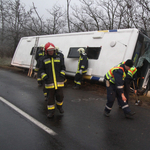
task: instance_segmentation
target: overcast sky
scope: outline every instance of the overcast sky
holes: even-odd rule
[[[37,8],[37,10],[40,16],[44,16],[46,19],[46,15],[48,15],[48,12],[45,10],[50,10],[52,7],[53,6],[56,4],[60,6],[64,6],[62,7],[66,8],[67,0],[21,0],[21,3],[25,5],[27,10],[28,10],[34,5],[31,3],[35,3],[34,4]],[[71,4],[70,2],[71,5],[78,4],[79,4],[79,0],[71,0]]]

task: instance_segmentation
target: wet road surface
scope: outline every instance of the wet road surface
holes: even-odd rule
[[[56,133],[56,136],[48,133],[30,120],[0,100],[0,119],[1,117],[0,126],[0,149],[3,150],[44,150],[113,150],[134,150],[132,149],[141,150],[147,150],[150,146],[150,108],[143,106],[136,106],[131,102],[129,103],[131,110],[137,112],[133,119],[127,119],[125,118],[122,110],[118,108],[117,103],[114,104],[110,117],[108,118],[103,115],[103,111],[106,103],[106,91],[105,86],[89,83],[84,83],[81,90],[76,90],[72,89],[73,83],[69,78],[67,86],[64,89],[64,109],[65,113],[63,115],[59,114],[58,110],[55,111],[55,115],[53,119],[49,119],[45,116],[47,112],[46,107],[46,103],[43,96],[42,88],[37,87],[36,79],[27,77],[27,73],[19,70],[0,69],[0,99],[4,99],[12,104],[42,124]]]

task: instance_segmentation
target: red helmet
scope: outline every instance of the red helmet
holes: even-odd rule
[[[53,43],[48,42],[48,43],[45,44],[45,51],[47,54],[47,51],[55,50],[55,47]]]

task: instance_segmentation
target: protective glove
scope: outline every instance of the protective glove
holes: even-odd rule
[[[37,72],[34,72],[33,78],[37,78]]]
[[[82,75],[82,70],[80,70],[80,74]]]
[[[61,74],[61,76],[64,80],[65,82],[66,78],[65,75]]]

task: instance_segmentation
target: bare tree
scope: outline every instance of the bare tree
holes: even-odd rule
[[[124,18],[124,15],[125,17],[127,12],[126,9],[127,5],[126,4],[124,1],[120,0],[111,0],[107,1],[103,0],[104,1],[98,0],[97,1],[97,5],[98,5],[100,10],[101,10],[102,13],[103,11],[103,17],[102,15],[101,20],[104,26],[103,27],[104,29],[108,28],[106,29],[117,29],[122,28],[122,22]]]
[[[150,1],[148,0],[137,0],[137,1],[142,7],[148,11],[150,11]]]
[[[70,21],[72,25],[72,31],[76,32],[83,31],[81,32],[85,31],[89,31],[90,29],[89,25],[90,27],[88,20],[89,18],[88,17],[83,10],[84,9],[77,7],[79,6],[74,6],[73,8],[72,6],[73,14],[72,12],[73,16],[72,18]]]
[[[97,16],[97,6],[96,8],[95,4],[93,0],[80,0],[80,1],[82,5],[80,7],[76,5],[73,7],[71,7],[73,12],[72,13],[72,17],[71,22],[74,27],[76,31],[82,31],[99,30],[100,28],[100,21],[98,17]]]
[[[82,26],[82,31],[87,30],[85,31],[95,30],[99,30],[114,29],[123,28],[123,23],[122,25],[123,20],[127,13],[127,4],[124,2],[120,0],[108,0],[110,1],[104,0],[105,1],[99,0],[94,0],[96,1],[90,0],[81,0],[79,1],[83,4],[82,5],[80,9],[76,7],[72,8],[73,10],[73,15],[76,20],[72,19],[73,20],[71,23],[77,26],[77,24],[80,30]]]
[[[70,14],[69,12],[70,4],[71,0],[67,0],[67,16],[68,28],[69,34],[71,32],[70,25],[70,16],[69,18]]]
[[[141,30],[145,30],[146,33],[150,35],[150,26],[149,28],[150,24],[150,16],[149,18],[150,14],[150,1],[148,0],[137,0],[136,2],[138,3],[141,9],[140,8],[141,15],[139,12],[139,19],[140,21],[139,26],[144,29]]]
[[[48,10],[49,14],[50,14],[50,18],[47,19],[46,21],[47,21],[45,25],[47,35],[48,34],[53,34],[62,33],[62,32],[66,25],[66,22],[64,18],[65,17],[65,13],[60,6],[54,5],[53,9],[52,10]]]
[[[5,11],[6,7],[5,3],[7,3],[2,0],[0,0],[0,12],[1,26],[1,40],[0,41],[2,45],[4,40],[5,24]]]
[[[12,50],[12,55],[19,41],[21,36],[22,36],[24,32],[24,28],[23,25],[27,23],[28,19],[28,17],[24,7],[21,5],[20,0],[15,0],[14,2],[10,0],[8,0],[7,3],[7,8],[4,13],[8,15],[5,15],[5,28],[7,29],[7,33],[5,33],[5,37],[8,44],[8,41],[11,46]]]
[[[0,49],[0,55],[2,56],[7,49],[12,48],[11,55],[12,55],[19,41],[22,36],[31,35],[54,34],[68,32],[75,32],[97,30],[104,30],[126,28],[141,28],[148,32],[150,31],[150,1],[148,0],[89,0],[80,0],[80,5],[71,6],[71,0],[66,0],[67,4],[67,11],[63,10],[63,6],[54,5],[51,10],[47,10],[49,13],[49,17],[45,20],[43,16],[40,16],[34,3],[32,7],[29,11],[26,11],[24,6],[20,4],[20,0],[0,0],[0,44],[1,42]],[[9,45],[9,47],[5,46]]]
[[[4,47],[5,33],[5,18],[6,14],[5,13],[6,5],[6,1],[2,0],[0,0],[0,22],[1,26],[0,33],[0,57],[3,57],[4,55]]]
[[[35,5],[34,4],[33,2],[33,6],[28,13],[31,20],[30,19],[30,23],[29,21],[27,25],[26,24],[26,29],[30,30],[33,34],[38,35],[39,35],[45,34],[45,30],[44,27],[45,23],[43,17],[39,15],[39,14]]]

